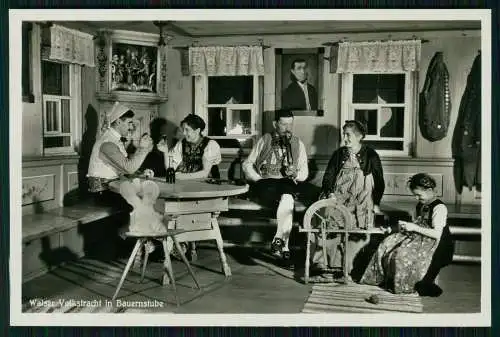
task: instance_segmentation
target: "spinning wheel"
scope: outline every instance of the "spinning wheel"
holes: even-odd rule
[[[348,273],[347,266],[347,253],[348,233],[356,229],[354,217],[347,207],[341,204],[336,199],[324,199],[316,202],[306,210],[303,221],[303,227],[299,231],[308,233],[307,238],[307,244],[305,268],[305,283],[307,284],[309,280],[310,256],[310,249],[311,243],[314,233],[320,233],[320,239],[322,242],[322,246],[324,261],[327,261],[326,241],[328,233],[344,233],[344,257],[343,265],[344,281],[346,281]]]
[[[348,263],[350,253],[348,243],[349,235],[354,234],[366,234],[369,238],[371,234],[385,234],[385,232],[380,228],[370,226],[365,229],[357,227],[355,218],[351,211],[345,206],[335,199],[325,199],[317,201],[306,210],[303,221],[303,226],[299,231],[308,233],[304,281],[307,284],[309,280],[310,256],[310,251],[311,241],[315,233],[319,233],[322,242],[323,254],[325,261],[327,261],[326,242],[328,232],[343,235],[344,246],[343,263],[343,282],[348,284],[349,276]]]

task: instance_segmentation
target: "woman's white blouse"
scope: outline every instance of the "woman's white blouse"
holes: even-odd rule
[[[216,165],[220,164],[221,160],[221,152],[219,144],[215,140],[210,139],[207,145],[204,150],[204,153],[202,159],[204,163],[206,161],[212,165]],[[174,169],[176,169],[182,161],[182,142],[183,141],[179,140],[172,150],[168,154],[171,158],[172,164]]]

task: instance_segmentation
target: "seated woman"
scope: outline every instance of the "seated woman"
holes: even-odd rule
[[[181,127],[184,138],[175,145],[174,148],[165,155],[165,168],[173,167],[175,171],[175,180],[182,180],[203,179],[209,177],[219,179],[220,175],[218,165],[221,161],[221,156],[220,147],[216,141],[202,135],[206,125],[202,118],[194,114],[190,114],[181,121]],[[165,140],[161,140],[157,146],[160,151],[167,152],[168,148]],[[196,255],[195,243],[191,243],[191,257],[194,259]],[[183,248],[187,251],[187,246],[182,244]]]
[[[354,216],[356,223],[347,225],[354,228],[366,229],[372,227],[374,222],[374,214],[381,214],[379,206],[385,187],[383,171],[380,159],[376,151],[362,143],[366,133],[365,128],[360,122],[353,120],[348,120],[343,127],[344,146],[334,152],[329,162],[323,178],[322,187],[320,198],[334,198],[349,209]],[[336,251],[342,248],[340,241],[340,237],[336,236],[327,241],[326,250],[330,252],[330,261],[322,261],[322,252],[316,243],[320,237],[316,237],[312,245],[313,266],[322,269],[326,267],[336,267],[341,266],[332,261],[332,257],[337,255]],[[357,237],[350,235],[349,250],[348,272],[350,273],[355,256],[366,242],[363,237]]]
[[[416,291],[422,296],[438,296],[443,292],[434,282],[440,270],[452,262],[454,247],[447,221],[447,209],[444,203],[437,198],[435,190],[436,184],[433,178],[423,172],[411,177],[408,184],[409,188],[419,201],[416,207],[416,218],[413,223],[400,221],[400,231],[386,237],[377,249],[361,279],[361,283],[381,286],[394,293],[412,293]]]
[[[182,120],[181,127],[184,138],[176,144],[172,150],[168,152],[168,149],[165,140],[161,140],[157,146],[159,150],[166,153],[164,160],[165,168],[173,167],[176,172],[175,176],[176,180],[203,179],[209,177],[220,179],[218,165],[221,161],[221,156],[220,147],[216,141],[202,135],[206,125],[202,118],[194,114],[190,114]]]

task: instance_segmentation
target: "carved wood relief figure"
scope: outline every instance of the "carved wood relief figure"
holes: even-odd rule
[[[150,47],[115,43],[112,49],[111,72],[111,90],[146,92],[156,93],[156,87],[157,47]]]

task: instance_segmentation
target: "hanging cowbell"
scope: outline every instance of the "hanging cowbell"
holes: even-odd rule
[[[450,122],[451,100],[449,86],[449,73],[444,61],[442,52],[436,52],[430,63],[427,73],[422,93],[420,94],[419,113],[419,125],[423,137],[429,141],[433,142],[443,139],[447,134]]]

